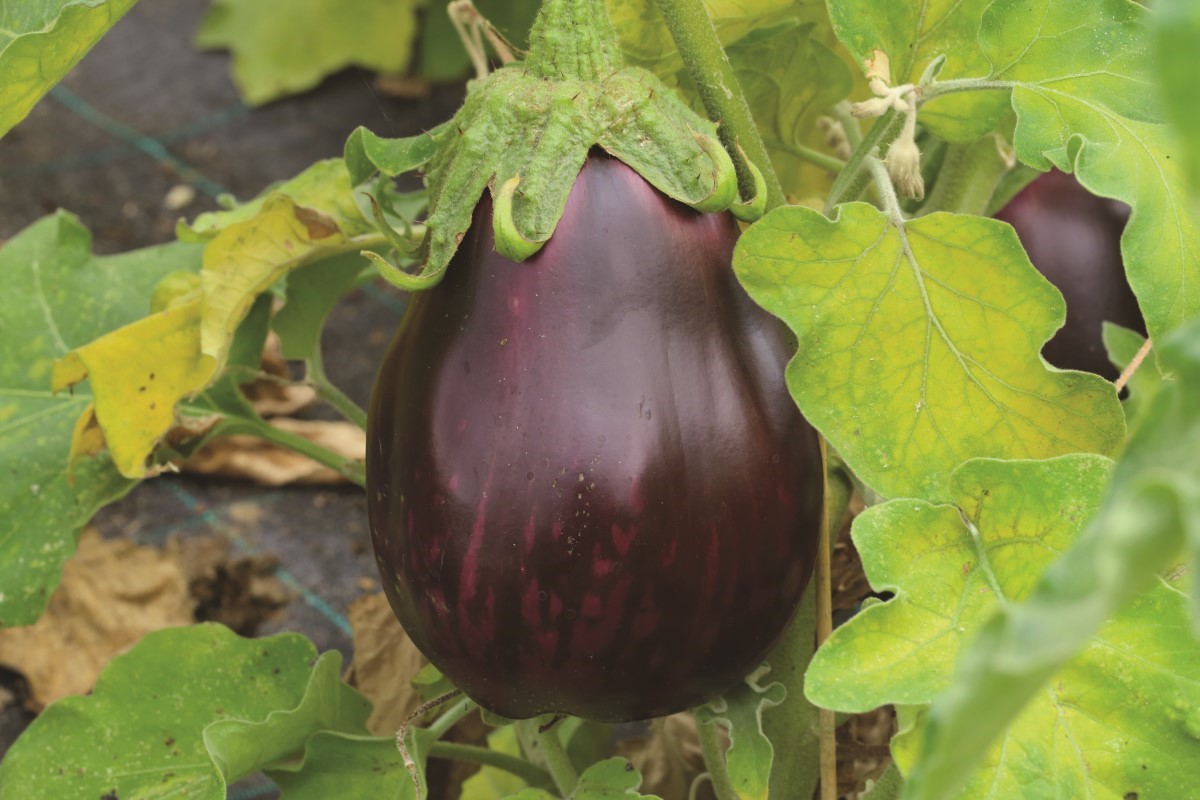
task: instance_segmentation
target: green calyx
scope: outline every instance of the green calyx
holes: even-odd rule
[[[598,147],[624,162],[665,195],[706,213],[736,208],[740,219],[753,214],[756,197],[740,203],[734,166],[717,137],[715,124],[697,115],[649,71],[625,65],[603,0],[545,0],[531,33],[531,48],[525,61],[506,65],[471,86],[463,106],[438,136],[437,149],[426,168],[430,205],[421,271],[414,275],[402,274],[405,288],[428,288],[440,279],[470,225],[473,211],[486,187],[495,199],[494,227],[497,252],[516,262],[535,254],[553,234],[577,176],[591,148]]]

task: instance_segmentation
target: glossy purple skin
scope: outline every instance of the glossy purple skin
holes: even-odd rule
[[[1047,361],[1060,368],[1091,371],[1113,381],[1119,372],[1109,361],[1102,340],[1102,322],[1111,321],[1145,334],[1145,327],[1135,297],[1126,280],[1120,249],[1120,238],[1129,216],[1129,207],[1117,201],[1096,197],[1085,190],[1072,176],[1055,170],[1037,178],[995,216],[1013,225],[1034,266],[1063,293],[1067,306],[1066,323],[1042,350]]]
[[[730,215],[700,214],[662,196],[632,170],[608,156],[592,155],[580,174],[555,235],[538,254],[518,265],[494,253],[490,201],[482,201],[443,283],[415,297],[379,372],[371,404],[367,466],[370,524],[385,591],[406,632],[433,663],[482,706],[514,719],[555,711],[603,721],[642,719],[691,708],[736,683],[758,665],[792,618],[813,565],[821,506],[821,469],[815,433],[798,413],[782,381],[790,346],[785,333],[737,284],[729,264],[738,229]]]

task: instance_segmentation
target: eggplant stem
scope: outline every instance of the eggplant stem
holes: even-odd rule
[[[559,737],[555,724],[557,718],[536,724],[536,741],[547,768],[553,778],[555,785],[564,797],[569,796],[575,789],[578,783],[578,773],[571,762]]]
[[[1140,366],[1152,348],[1152,341],[1147,339],[1114,383],[1117,392],[1122,391]]]
[[[767,199],[764,207],[768,211],[787,202],[746,99],[702,0],[656,0],[656,4],[664,19],[686,67],[696,86],[710,119],[720,122],[718,133],[735,166],[742,195],[750,196],[754,189],[755,178],[748,165],[753,162],[761,172],[766,184]],[[748,158],[743,158],[738,144],[744,147]]]

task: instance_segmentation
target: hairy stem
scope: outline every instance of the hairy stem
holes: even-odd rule
[[[354,424],[365,430],[367,425],[367,413],[339,388],[329,380],[325,372],[320,342],[311,358],[306,361],[306,380],[317,392],[318,396]]]
[[[457,760],[493,767],[517,776],[533,787],[547,788],[553,785],[552,779],[549,773],[522,758],[479,746],[438,741],[430,746],[428,756],[433,757]]]
[[[879,160],[874,156],[877,148],[882,155],[900,133],[904,125],[905,115],[899,113],[894,109],[888,109],[875,123],[855,148],[845,167],[836,178],[826,201],[825,211],[828,215],[838,204],[855,200],[865,189],[871,180],[869,160]]]
[[[558,735],[558,729],[552,720],[536,723],[536,744],[555,785],[563,796],[568,796],[574,791],[578,782],[578,774],[570,760]]]
[[[446,734],[453,726],[478,708],[478,704],[469,698],[463,696],[444,714],[428,726],[427,730],[439,738]]]
[[[952,144],[948,147],[933,188],[916,214],[920,216],[938,211],[971,214],[979,216],[986,215],[996,191],[1002,180],[1013,168],[1001,155],[993,137],[986,137],[978,141],[967,144]]]
[[[741,152],[761,171],[766,183],[768,211],[786,203],[784,194],[746,100],[702,0],[655,0],[663,16],[710,118],[719,122],[718,133],[736,168],[742,198],[750,198],[754,193],[754,178]]]
[[[717,800],[738,800],[738,796],[730,780],[725,753],[721,745],[718,730],[718,723],[714,721],[705,723],[697,719],[697,730],[704,760]]]

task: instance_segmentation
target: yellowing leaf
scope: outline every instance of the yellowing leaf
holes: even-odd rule
[[[416,10],[423,0],[252,0],[218,0],[207,16],[196,40],[204,48],[229,48],[234,54],[233,76],[247,103],[255,105],[314,87],[326,75],[352,65],[388,72],[400,72],[409,64],[416,27]]]
[[[51,389],[59,392],[89,377],[94,394],[94,413],[117,469],[126,477],[143,477],[146,473],[146,458],[175,422],[175,404],[203,389],[215,374],[216,360],[199,352],[200,300],[171,307],[117,330],[72,351],[55,363]],[[76,456],[94,449],[94,435],[87,424],[75,428],[71,453]]]
[[[835,221],[804,207],[784,207],[772,212],[742,235],[733,262],[740,281],[755,300],[789,324],[799,338],[799,352],[787,367],[787,382],[798,404],[862,479],[885,496],[944,499],[949,472],[970,458],[1045,458],[1073,452],[1112,454],[1124,440],[1124,418],[1113,386],[1095,375],[1049,369],[1037,353],[1066,315],[1061,295],[1033,268],[1009,225],[980,217],[937,213],[896,226],[871,205],[855,203],[842,206]]]
[[[275,194],[268,197],[256,217],[225,227],[205,248],[202,275],[203,297],[200,330],[201,350],[220,364],[224,363],[234,333],[256,298],[286,273],[315,259],[362,247],[347,239],[335,218],[318,211],[298,205],[286,195]]]
[[[23,0],[0,0],[0,137],[5,134],[26,116],[33,107],[134,4],[137,0],[46,0],[42,3]]]

